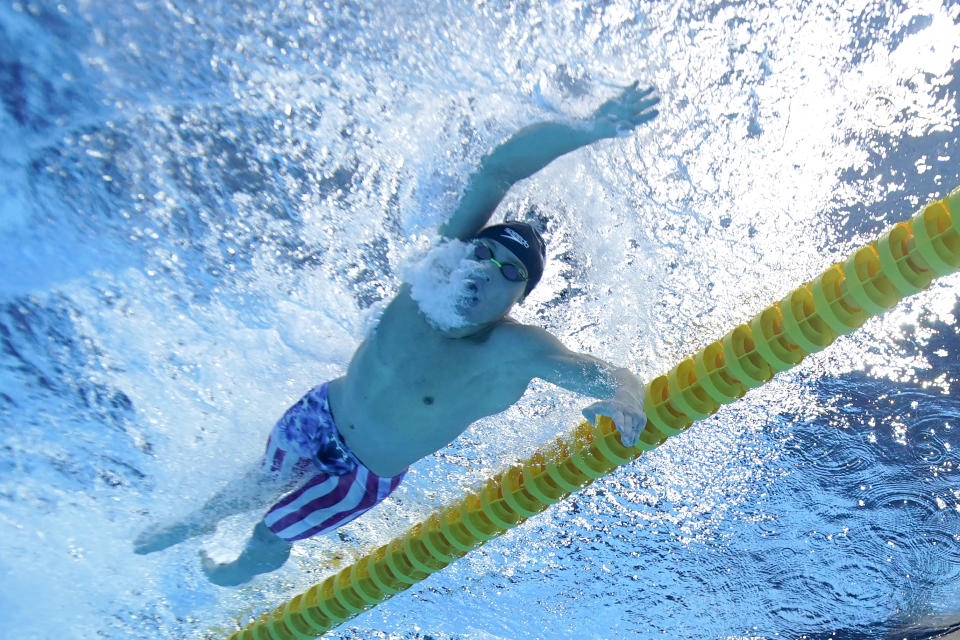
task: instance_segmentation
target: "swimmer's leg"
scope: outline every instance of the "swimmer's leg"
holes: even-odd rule
[[[264,522],[260,521],[253,530],[253,534],[241,554],[235,561],[227,563],[216,563],[201,549],[200,554],[204,573],[212,583],[222,586],[233,586],[245,583],[258,574],[270,572],[280,568],[288,559],[293,544],[280,538],[268,529]]]
[[[152,525],[142,532],[134,541],[134,552],[140,554],[146,554],[162,550],[191,538],[213,532],[218,522],[226,517],[268,505],[284,488],[283,483],[264,473],[259,464],[250,467],[242,474],[230,482],[199,509],[189,514],[182,519],[173,523]]]

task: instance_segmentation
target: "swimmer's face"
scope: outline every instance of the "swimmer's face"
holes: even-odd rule
[[[496,321],[506,315],[515,303],[522,299],[526,286],[526,280],[513,281],[507,278],[500,267],[490,259],[482,260],[475,257],[470,257],[479,263],[479,269],[476,275],[467,280],[467,292],[469,299],[460,310],[465,319],[474,324],[483,324]],[[521,260],[502,244],[494,240],[483,239],[476,241],[491,249],[493,260],[502,265],[515,267],[523,277],[527,275],[526,269]]]

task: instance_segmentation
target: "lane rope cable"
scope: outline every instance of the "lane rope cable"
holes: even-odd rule
[[[934,279],[960,270],[960,186],[943,199],[929,204],[910,220],[893,225],[884,234],[784,297],[648,384],[644,392],[648,422],[635,447],[623,447],[614,423],[603,417],[595,428],[584,420],[576,429],[539,449],[532,457],[498,474],[459,503],[439,511],[388,544],[377,549],[231,635],[232,640],[311,640],[404,590],[620,466],[630,462],[728,404],[800,362],[807,355],[822,350],[840,336],[858,329],[868,318],[886,312],[904,298],[927,288]]]

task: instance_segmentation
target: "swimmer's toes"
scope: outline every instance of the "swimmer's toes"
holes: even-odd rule
[[[216,563],[205,551],[201,550],[199,553],[202,569],[208,580],[212,583],[222,587],[229,587],[236,586],[249,582],[254,575],[240,570],[235,565],[237,563]]]

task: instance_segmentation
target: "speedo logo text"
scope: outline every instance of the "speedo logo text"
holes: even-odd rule
[[[529,248],[529,244],[522,236],[512,229],[508,228],[504,230],[503,237],[514,241],[526,248]]]

